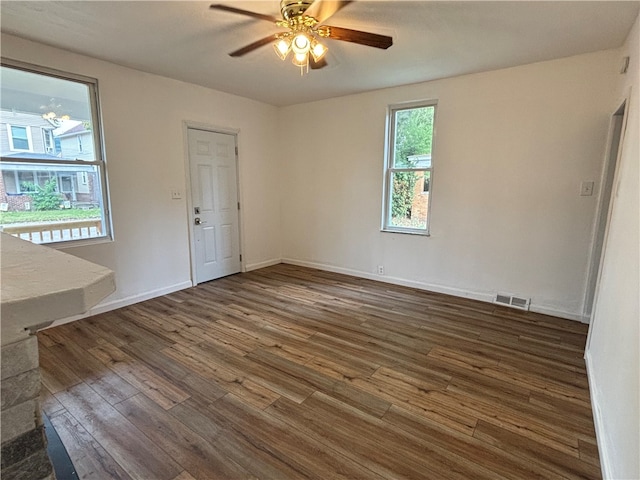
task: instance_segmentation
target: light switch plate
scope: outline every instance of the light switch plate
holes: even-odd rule
[[[182,192],[178,189],[172,189],[171,192],[171,198],[175,200],[183,199],[182,198]]]

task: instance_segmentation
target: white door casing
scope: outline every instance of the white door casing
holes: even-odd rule
[[[599,280],[610,217],[614,199],[618,174],[618,161],[621,153],[625,134],[630,92],[611,116],[607,144],[607,149],[603,168],[595,223],[588,271],[584,305],[584,318],[590,324],[594,312],[596,293]]]
[[[201,283],[241,271],[236,150],[236,139],[235,135],[188,128],[187,132],[191,182],[191,205],[190,220],[192,224],[194,251],[195,283]]]

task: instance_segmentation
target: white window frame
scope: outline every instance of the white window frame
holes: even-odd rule
[[[431,212],[433,185],[433,167],[437,110],[437,100],[423,100],[390,105],[387,107],[387,115],[385,149],[382,222],[381,231],[386,232],[430,236]],[[434,107],[434,119],[433,119],[431,160],[430,167],[410,168],[402,168],[394,167],[396,113],[400,111],[419,108]],[[430,176],[429,193],[429,197],[427,207],[427,218],[425,229],[418,228],[395,226],[391,224],[392,192],[392,178],[394,173],[409,172],[429,172]]]
[[[52,130],[43,128],[42,130],[43,138],[43,143],[45,150],[46,154],[52,154],[55,150]]]
[[[42,159],[36,158],[25,159],[17,158],[6,158],[7,162],[28,164],[75,165],[96,165],[99,174],[102,199],[102,235],[98,237],[74,239],[46,243],[47,246],[56,247],[76,246],[86,244],[100,243],[113,240],[107,173],[102,132],[101,114],[97,79],[18,61],[2,57],[0,61],[0,65],[6,67],[83,84],[88,87],[92,127],[92,135],[94,147],[94,160],[53,160],[45,157],[46,153]],[[27,128],[30,145],[32,147],[30,128]],[[11,133],[9,130],[9,138],[12,145]]]
[[[9,143],[9,147],[11,151],[24,152],[33,152],[33,144],[31,132],[31,126],[17,125],[7,124],[7,131]],[[12,129],[15,128],[24,128],[26,132],[27,136],[28,148],[24,149],[15,148],[14,143],[14,138]]]

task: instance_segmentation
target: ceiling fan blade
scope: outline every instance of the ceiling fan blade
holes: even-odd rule
[[[328,65],[325,59],[323,58],[316,62],[313,58],[314,57],[310,56],[309,61],[309,67],[313,70],[315,70],[323,68],[327,66]]]
[[[337,12],[352,2],[354,0],[315,0],[311,6],[305,11],[305,14],[314,18],[320,23],[324,22]]]
[[[331,26],[324,26],[319,29],[328,29],[328,38],[337,40],[346,41],[377,48],[386,49],[393,45],[393,41],[392,37],[344,28]]]
[[[233,13],[239,14],[263,20],[269,21],[273,23],[281,19],[272,16],[250,11],[237,8],[225,5],[219,4],[210,4],[210,9],[218,10]]]
[[[277,34],[273,34],[268,36],[239,49],[230,53],[229,52],[229,56],[234,57],[239,57],[244,55],[250,52],[271,42],[274,42],[277,38]]]

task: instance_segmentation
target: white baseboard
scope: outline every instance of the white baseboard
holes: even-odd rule
[[[71,317],[57,320],[52,323],[49,328],[72,322],[84,318],[114,310],[120,308],[171,293],[194,286],[191,281],[186,281],[166,287],[119,299],[115,299],[111,301],[106,301],[98,304],[85,313]]]
[[[582,323],[589,323],[588,319],[589,318],[585,319],[584,315],[575,313],[568,312],[551,307],[548,307],[543,305],[531,304],[529,309],[533,312],[539,313],[569,320],[578,321]]]
[[[338,273],[359,277],[391,284],[409,287],[432,292],[445,294],[487,302],[493,302],[493,295],[487,293],[470,291],[453,287],[414,281],[385,275],[380,275],[336,266],[285,258],[281,261],[284,263]]]
[[[491,303],[494,299],[493,294],[484,292],[466,290],[442,285],[409,280],[397,277],[382,275],[331,265],[288,258],[272,259],[266,261],[245,265],[244,270],[246,272],[283,263],[338,273],[413,288]],[[174,285],[111,301],[107,301],[99,304],[83,314],[55,321],[51,327],[74,321],[127,306],[160,296],[172,293],[193,286],[192,281],[186,281]],[[583,315],[562,311],[554,308],[537,305],[531,305],[530,309],[535,312],[587,323]]]
[[[606,437],[604,429],[604,425],[599,406],[600,404],[597,392],[591,372],[593,371],[592,366],[590,353],[587,349],[584,356],[589,386],[594,425],[595,429],[601,467],[602,477],[604,479],[609,479],[613,478],[611,464],[605,446]]]
[[[275,265],[282,263],[282,259],[278,258],[252,264],[249,264],[245,265],[244,270],[246,272]]]
[[[467,298],[489,303],[494,303],[494,294],[485,292],[468,290],[436,284],[415,281],[394,277],[366,272],[330,265],[313,262],[297,260],[288,258],[283,258],[282,263],[314,268],[321,270],[344,274],[397,285],[405,286],[422,290],[445,294],[463,298]],[[567,312],[542,305],[536,305],[534,304],[530,306],[530,310],[535,312],[570,320],[585,322],[583,316],[584,315]]]

